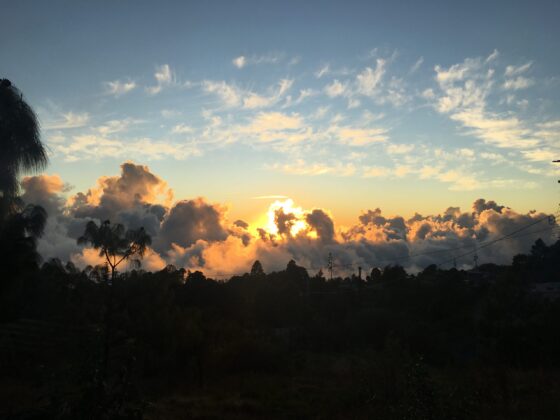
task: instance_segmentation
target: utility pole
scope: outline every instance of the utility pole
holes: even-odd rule
[[[328,267],[330,274],[330,279],[332,282],[333,278],[333,260],[332,253],[329,252],[328,259]]]
[[[359,274],[358,276],[360,281],[362,280],[362,268],[360,265],[358,268]]]

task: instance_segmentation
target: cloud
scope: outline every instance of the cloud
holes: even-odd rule
[[[227,231],[221,223],[224,217],[225,209],[219,206],[208,204],[201,198],[190,200],[182,200],[175,204],[169,211],[163,220],[154,247],[161,251],[169,250],[173,244],[185,248],[189,247],[199,240],[209,242],[225,240],[228,235]]]
[[[60,130],[77,128],[84,127],[90,120],[90,115],[87,113],[80,113],[68,112],[62,114],[57,118],[53,121],[47,122],[44,127],[47,130]]]
[[[475,136],[487,143],[498,147],[524,149],[536,146],[538,142],[533,133],[526,123],[515,116],[510,114],[494,112],[488,109],[488,97],[492,93],[494,70],[487,67],[490,61],[479,58],[467,58],[462,62],[447,68],[435,66],[436,77],[440,90],[439,95],[435,95],[435,107],[441,114],[448,114],[451,119],[458,122],[467,129],[467,133]]]
[[[193,132],[193,128],[185,124],[178,124],[174,126],[171,131],[174,134],[189,134]]]
[[[325,64],[314,73],[315,77],[318,79],[319,79],[328,74],[329,74],[330,70],[330,68],[329,64]]]
[[[187,199],[172,203],[170,190],[166,183],[146,167],[128,162],[123,164],[120,175],[100,178],[97,185],[84,193],[77,193],[67,202],[62,195],[68,188],[57,175],[45,175],[25,178],[23,182],[24,198],[49,209],[49,220],[46,233],[39,243],[39,250],[45,258],[56,257],[83,265],[101,263],[96,250],[77,247],[75,238],[82,233],[87,221],[107,218],[130,227],[144,226],[152,236],[154,247],[149,250],[144,262],[146,268],[155,270],[171,263],[191,269],[200,269],[209,274],[247,271],[254,260],[259,259],[267,270],[283,269],[289,259],[293,259],[312,270],[325,269],[327,254],[333,254],[336,265],[349,264],[366,268],[398,263],[413,271],[421,269],[430,264],[445,262],[457,257],[460,268],[472,266],[471,256],[460,256],[478,248],[479,262],[508,263],[515,254],[527,251],[539,236],[549,243],[554,240],[554,226],[549,226],[545,214],[534,212],[523,214],[490,200],[479,199],[474,202],[471,211],[462,211],[457,207],[450,207],[439,214],[424,216],[417,214],[408,220],[398,215],[386,216],[379,208],[364,211],[350,228],[337,227],[335,220],[327,210],[318,208],[308,210],[295,206],[291,200],[276,201],[269,207],[268,224],[252,226],[243,221],[228,222],[226,206],[209,203],[203,198]],[[523,234],[490,246],[483,245],[520,229]]]
[[[236,57],[232,60],[232,64],[239,69],[243,68],[250,65],[271,64],[276,64],[282,61],[285,57],[285,55],[280,53],[271,53],[263,55],[253,55],[249,56],[241,55]],[[289,64],[296,64],[299,58],[295,57],[291,59]]]
[[[243,100],[243,108],[250,109],[269,107],[277,103],[289,90],[293,84],[293,80],[286,79],[282,79],[278,84],[277,89],[268,96],[261,95],[253,92],[250,92],[246,94]]]
[[[228,107],[232,107],[236,106],[241,103],[241,94],[237,88],[233,86],[228,84],[224,81],[215,82],[206,80],[202,82],[202,86],[203,90],[207,93],[211,93],[217,95],[223,104]]]
[[[388,130],[384,128],[360,128],[349,126],[332,126],[329,130],[342,144],[346,144],[352,146],[365,146],[374,143],[382,143],[388,141],[388,135],[387,137]]]
[[[349,163],[344,164],[339,162],[330,164],[328,163],[316,163],[304,161],[303,159],[298,159],[293,163],[286,163],[284,164],[276,163],[272,165],[267,165],[266,168],[276,171],[278,171],[294,175],[303,175],[314,176],[330,174],[338,176],[353,176],[356,172],[355,164]]]
[[[130,92],[136,88],[137,86],[136,82],[129,80],[124,81],[117,80],[104,83],[105,89],[105,94],[110,95],[117,97],[121,96]]]
[[[146,90],[149,94],[154,95],[158,94],[165,88],[176,84],[176,80],[175,75],[171,68],[168,64],[164,64],[157,67],[154,75],[156,82],[156,86],[147,87]]]
[[[507,77],[509,77],[521,74],[526,72],[530,69],[532,65],[532,61],[530,61],[520,66],[508,65],[506,68],[504,74]]]
[[[393,154],[407,154],[413,151],[416,145],[412,144],[388,144],[386,148],[387,153],[392,155]]]
[[[418,58],[418,59],[411,67],[409,71],[410,74],[415,73],[420,68],[424,61],[424,59],[422,56]]]
[[[344,96],[348,94],[349,92],[347,83],[343,83],[335,79],[332,83],[326,86],[325,86],[324,90],[328,97],[334,98],[340,96]]]
[[[386,61],[383,59],[377,59],[375,69],[368,67],[356,76],[357,86],[357,92],[362,95],[367,96],[373,96],[377,94],[381,81],[386,70]]]
[[[159,160],[169,157],[175,159],[182,160],[192,156],[199,156],[201,152],[195,143],[180,143],[162,140],[156,140],[149,138],[136,138],[124,140],[111,138],[107,136],[102,136],[95,134],[74,135],[70,141],[52,145],[52,149],[55,153],[63,156],[65,161],[70,162],[85,160],[98,160],[104,158],[114,158],[118,159],[131,158],[137,158],[151,160]]]
[[[232,62],[234,66],[240,69],[244,67],[246,64],[246,59],[244,56],[240,56],[233,59]]]
[[[503,87],[504,89],[509,90],[518,90],[525,89],[531,86],[535,83],[534,80],[520,76],[514,79],[509,79],[504,82]]]
[[[131,125],[141,122],[140,120],[135,120],[131,118],[128,118],[120,120],[111,120],[100,126],[96,127],[96,131],[102,135],[106,136],[107,135],[126,131]]]

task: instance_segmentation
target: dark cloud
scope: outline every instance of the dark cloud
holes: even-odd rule
[[[291,236],[291,229],[297,219],[294,213],[285,213],[283,209],[281,208],[274,211],[274,221],[278,231],[278,234],[282,236]]]
[[[312,229],[316,231],[319,238],[322,242],[326,243],[330,243],[334,241],[335,231],[334,224],[330,216],[320,209],[314,209],[312,212],[306,215],[306,222]]]
[[[249,226],[249,224],[242,220],[236,220],[233,225],[239,227],[243,229],[247,229]]]
[[[487,201],[485,199],[479,198],[481,199],[478,199],[474,202],[472,207],[474,212],[478,214],[482,213],[485,210],[494,210],[499,213],[503,212],[501,211],[506,207],[502,206],[499,206],[495,201],[491,200]]]
[[[219,207],[207,203],[201,198],[192,200],[184,200],[179,202],[169,210],[161,225],[155,249],[161,252],[170,248],[173,243],[185,248],[190,246],[200,239],[209,242],[226,240],[228,233],[223,224],[223,210]]]

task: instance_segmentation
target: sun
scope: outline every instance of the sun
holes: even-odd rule
[[[276,237],[275,240],[281,240],[282,236],[279,231],[276,222],[276,213],[280,210],[287,215],[293,215],[290,224],[289,236],[294,237],[303,235],[313,239],[317,239],[317,234],[306,221],[306,216],[309,212],[295,205],[292,199],[288,198],[284,200],[277,200],[270,204],[268,210],[259,217],[255,222],[250,224],[249,230],[256,236],[259,236],[259,229],[263,229],[269,234]]]

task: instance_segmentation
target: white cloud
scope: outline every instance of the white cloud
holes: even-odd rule
[[[166,87],[176,84],[176,81],[174,73],[168,64],[164,64],[157,67],[154,76],[156,82],[156,86],[147,87],[146,90],[149,94],[154,95],[159,93]]]
[[[418,58],[418,59],[409,70],[409,73],[414,73],[420,68],[424,61],[424,59],[422,56]]]
[[[509,77],[521,74],[529,70],[532,65],[532,61],[530,61],[520,66],[508,65],[504,73],[505,77]]]
[[[386,150],[388,154],[406,154],[411,152],[414,150],[415,146],[414,144],[391,144],[387,145]]]
[[[317,163],[307,162],[299,158],[295,163],[279,164],[267,165],[266,168],[294,175],[300,175],[315,176],[332,174],[332,175],[344,177],[351,176],[356,173],[356,167],[351,163],[344,164],[340,163],[329,164],[325,163]]]
[[[293,84],[293,80],[283,79],[279,83],[277,88],[274,92],[267,96],[262,95],[252,92],[247,93],[243,101],[243,108],[250,109],[269,107],[277,103],[289,90]]]
[[[333,126],[327,131],[336,139],[341,143],[352,146],[365,146],[374,143],[382,143],[388,141],[388,130],[383,128],[358,128],[350,126]]]
[[[330,68],[329,64],[326,64],[323,66],[315,72],[315,77],[319,79],[320,78],[330,73]]]
[[[316,94],[314,90],[312,89],[301,89],[298,97],[294,103],[297,105],[304,101],[305,99],[310,97]]]
[[[536,149],[528,151],[522,151],[523,155],[529,160],[531,161],[551,162],[559,158],[560,151],[553,151],[549,149]]]
[[[335,79],[332,83],[326,86],[325,86],[324,90],[327,95],[332,98],[346,95],[348,92],[348,87],[347,83],[343,83]]]
[[[90,117],[88,113],[80,113],[69,112],[65,113],[61,113],[59,117],[52,121],[46,123],[43,127],[47,130],[54,130],[78,128],[83,127],[90,121]]]
[[[358,108],[361,104],[361,102],[359,99],[355,98],[349,98],[347,108],[350,109]]]
[[[159,141],[149,138],[141,138],[125,140],[112,139],[102,135],[87,134],[83,135],[74,136],[68,144],[61,144],[53,146],[54,152],[63,156],[66,161],[97,160],[104,158],[110,158],[127,159],[134,158],[146,160],[160,160],[164,158],[170,158],[182,160],[192,156],[200,155],[201,151],[197,148],[195,144],[175,143],[164,141]]]
[[[503,85],[504,89],[509,90],[516,90],[525,89],[533,85],[534,84],[534,80],[521,76],[516,77],[518,78],[510,79],[506,80]]]
[[[114,81],[104,82],[105,88],[105,94],[110,95],[117,97],[121,96],[135,89],[138,85],[133,81],[129,80],[125,81],[116,80]]]
[[[120,120],[112,120],[108,121],[104,124],[96,128],[96,131],[103,135],[106,135],[114,133],[126,131],[130,125],[140,122],[140,120],[135,120],[131,118],[127,118]]]
[[[467,129],[467,133],[475,136],[487,143],[498,147],[524,149],[536,146],[538,142],[533,133],[526,123],[510,113],[502,113],[489,111],[487,98],[492,93],[494,69],[487,69],[488,59],[483,62],[480,58],[467,58],[461,63],[456,64],[446,69],[440,66],[435,67],[437,81],[441,92],[437,96],[435,106],[440,113],[448,114],[451,119],[458,122]]]
[[[234,66],[240,69],[244,67],[246,64],[246,59],[244,56],[240,56],[233,59],[232,62]]]
[[[215,82],[206,80],[202,82],[202,86],[203,90],[207,93],[211,93],[217,95],[225,106],[230,107],[238,106],[241,102],[241,95],[238,89],[234,86],[228,84],[224,81]]]
[[[276,64],[282,61],[285,57],[285,55],[280,53],[271,53],[263,55],[255,55],[249,56],[241,55],[237,57],[232,60],[232,64],[239,69],[241,69],[249,65],[272,64]],[[290,60],[290,65],[296,64],[299,60],[299,57],[295,57]]]
[[[193,128],[184,124],[178,124],[173,127],[171,131],[174,134],[188,134],[193,132]]]
[[[356,76],[357,88],[357,92],[365,96],[371,96],[375,95],[380,84],[383,76],[385,73],[386,60],[380,58],[376,60],[376,68],[374,69],[368,67]]]

